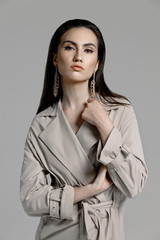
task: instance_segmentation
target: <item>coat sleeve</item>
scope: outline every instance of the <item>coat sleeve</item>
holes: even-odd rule
[[[46,175],[47,173],[40,160],[33,143],[30,132],[29,132],[26,140],[24,152],[24,158],[22,166],[20,182],[20,196],[23,207],[25,211],[28,215],[35,216],[49,215],[56,219],[72,219],[73,213],[73,207],[74,189],[72,186],[65,184],[59,188],[55,188],[52,186],[47,184],[47,180]]]
[[[118,189],[126,196],[130,198],[137,196],[143,188],[147,178],[147,173],[148,173],[145,161],[140,137],[139,130],[135,114],[132,106],[124,106],[124,111],[120,118],[121,123],[119,130],[115,125],[109,137],[103,148],[101,140],[100,139],[98,143],[97,154],[97,160],[108,167],[107,168],[110,176],[112,180]]]

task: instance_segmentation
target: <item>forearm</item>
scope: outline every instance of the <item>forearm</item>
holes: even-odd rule
[[[144,159],[142,147],[136,121],[135,119],[131,119],[129,123],[129,121],[125,124],[125,128],[120,131],[117,127],[113,129],[107,140],[107,144],[101,147],[101,142],[99,142],[97,153],[97,160],[101,163],[107,167],[109,175],[116,186],[122,193],[128,197],[135,197],[139,193],[140,193],[146,181],[147,174],[147,170],[146,165]]]
[[[107,141],[108,138],[110,134],[114,127],[112,121],[111,123],[111,119],[108,123],[109,124],[104,123],[106,124],[102,124],[98,126],[97,127],[97,128],[99,132],[103,147]]]
[[[74,204],[78,202],[93,196],[97,194],[98,193],[98,189],[93,185],[95,184],[89,184],[85,186],[75,187],[74,188]]]
[[[96,178],[93,183],[89,184],[85,186],[78,187],[74,187],[74,204],[85,199],[92,197],[102,192],[107,189],[111,186],[113,182],[112,181],[108,175],[107,173],[107,169],[104,165],[100,165],[102,166],[100,167]]]

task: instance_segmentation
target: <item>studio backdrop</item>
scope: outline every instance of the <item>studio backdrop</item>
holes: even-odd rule
[[[126,240],[160,240],[160,234],[159,218],[160,212],[160,195],[159,191],[160,176],[159,172],[160,166],[160,157],[159,152],[160,144],[159,140],[160,130],[160,96],[160,84],[160,0],[136,0],[132,1],[128,0],[77,1],[69,0],[65,1],[41,0],[0,0],[0,110],[0,143],[1,155],[0,178],[0,240],[10,240],[17,239],[30,240],[34,239],[36,229],[40,218],[27,216],[24,211],[20,202],[19,191],[20,175],[23,158],[24,145],[29,126],[37,110],[42,90],[47,54],[50,40],[54,32],[58,26],[68,19],[79,18],[87,19],[95,23],[100,29],[104,37],[107,49],[105,69],[105,80],[111,90],[126,96],[131,102],[134,108],[138,121],[145,157],[149,172],[148,180],[142,193],[134,199],[129,199],[126,204],[125,217],[125,230]]]

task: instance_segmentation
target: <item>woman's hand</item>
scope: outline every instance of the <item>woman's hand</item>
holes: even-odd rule
[[[107,167],[103,165],[100,166],[102,167],[100,167],[96,178],[92,184],[92,185],[95,190],[96,194],[97,194],[109,188],[113,183],[111,179],[107,173]]]
[[[108,174],[107,173],[107,169],[103,164],[99,169],[97,176],[93,183],[83,186],[77,187],[76,185],[74,188],[74,204],[78,202],[96,195],[101,192],[109,188],[113,183]]]
[[[88,98],[81,116],[82,116],[82,118],[93,125],[95,125],[97,127],[101,126],[102,123],[107,121],[109,117],[107,112],[106,110],[99,101],[91,97],[89,98]]]
[[[103,146],[107,140],[109,135],[114,127],[112,122],[106,110],[101,103],[97,100],[91,97],[89,98],[88,98],[87,102],[83,111],[81,117],[88,122],[93,125],[96,126],[101,136]]]

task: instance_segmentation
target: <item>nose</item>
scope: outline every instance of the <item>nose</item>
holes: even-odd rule
[[[79,62],[79,61],[82,62],[82,56],[81,52],[77,50],[74,57],[74,61]]]

